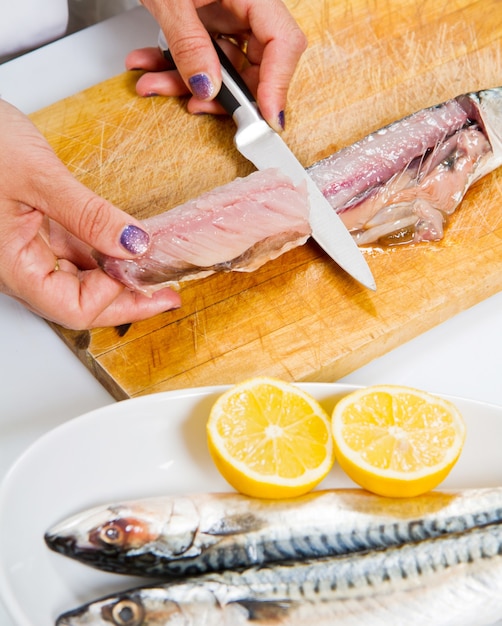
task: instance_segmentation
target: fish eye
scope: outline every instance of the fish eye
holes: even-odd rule
[[[94,546],[112,552],[130,549],[142,545],[151,539],[148,528],[145,529],[145,524],[133,517],[115,517],[103,522],[102,525],[94,527],[88,534],[88,541]]]
[[[124,544],[126,538],[126,534],[124,530],[121,525],[114,522],[109,522],[100,528],[98,535],[98,539],[103,543],[107,545],[115,546],[119,546]]]
[[[145,614],[143,606],[139,602],[128,599],[117,601],[117,603],[113,606],[111,613],[113,623],[117,626],[140,626],[143,622]]]

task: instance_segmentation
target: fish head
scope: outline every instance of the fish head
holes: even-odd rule
[[[140,501],[93,508],[69,517],[49,529],[45,534],[45,540],[48,547],[57,552],[95,566],[106,568],[107,560],[121,557],[127,559],[128,555],[135,556],[144,548],[162,544],[162,552],[168,556],[180,556],[191,548],[198,526],[198,517],[195,508],[189,499],[151,498]]]
[[[113,597],[95,601],[84,605],[60,615],[56,622],[56,626],[97,626],[101,625],[106,626],[142,626],[148,624],[145,620],[147,616],[145,608],[141,599],[141,594],[131,593],[123,596]]]
[[[486,163],[479,167],[476,172],[476,180],[484,176],[502,165],[502,87],[498,87],[467,94],[456,99],[466,111],[470,119],[478,123],[486,136],[491,146],[492,153]]]
[[[243,622],[238,618],[249,613],[237,604],[232,603],[229,607],[221,607],[210,587],[189,582],[185,584],[175,584],[172,588],[169,583],[160,586],[154,585],[140,587],[95,600],[60,615],[56,622],[56,626],[178,626],[190,624],[204,624],[204,626],[222,626],[226,624],[236,625]],[[230,622],[221,619],[230,612]]]

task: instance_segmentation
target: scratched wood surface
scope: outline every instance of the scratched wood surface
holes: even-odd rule
[[[441,243],[366,252],[378,286],[376,294],[365,290],[340,271],[312,241],[253,273],[217,275],[181,286],[182,308],[127,327],[74,332],[51,326],[117,399],[183,387],[234,382],[250,376],[269,374],[289,380],[333,381],[502,289],[502,170],[485,177],[472,188],[452,220]],[[462,93],[502,85],[502,3],[498,0],[471,1],[421,0],[291,0],[287,3],[311,42],[291,86],[284,137],[305,167],[406,114]],[[32,118],[66,164],[87,185],[140,219],[160,212],[253,170],[232,146],[233,121],[186,114],[184,99],[138,98],[133,90],[138,73],[123,74],[33,114]]]

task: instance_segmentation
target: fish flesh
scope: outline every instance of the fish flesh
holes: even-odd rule
[[[155,291],[166,286],[176,286],[179,282],[201,278],[217,272],[241,271],[250,272],[292,248],[304,244],[310,235],[308,195],[306,185],[295,186],[289,178],[274,168],[239,178],[159,215],[144,220],[143,224],[150,236],[149,252],[140,258],[123,260],[97,253],[95,257],[104,271],[133,290],[150,295]]]
[[[62,614],[56,621],[57,626],[238,626],[246,624],[274,626],[303,626],[314,619],[317,626],[354,626],[364,624],[375,626],[479,626],[493,623],[502,616],[502,524],[494,524],[400,546],[337,557],[328,557],[294,563],[249,568],[242,571],[227,571],[139,587],[105,597]]]
[[[197,494],[189,496],[168,496],[95,507],[65,519],[48,530],[44,540],[52,550],[102,570],[123,574],[160,578],[242,568],[282,561],[293,561],[381,549],[451,533],[459,532],[473,527],[502,522],[502,487],[452,492],[432,492],[413,498],[396,500],[375,495],[360,489],[348,489],[316,491],[298,498],[285,500],[259,500],[235,493]]]
[[[442,104],[421,110],[370,134],[357,142],[308,167],[307,171],[352,234],[358,245],[397,245],[442,239],[446,223],[473,183],[502,164],[502,87],[461,95]],[[133,290],[151,295],[155,290],[222,271],[252,271],[288,250],[305,243],[310,236],[308,196],[305,188],[295,188],[289,178],[275,170],[265,170],[231,182],[184,204],[143,221],[151,239],[151,245],[145,256],[132,260],[121,260],[96,253],[96,257],[103,270]]]
[[[351,233],[358,245],[378,244],[393,245],[442,239],[447,219],[455,210],[472,184],[502,164],[502,87],[460,95],[442,104],[421,110],[371,134],[308,168],[309,173]]]

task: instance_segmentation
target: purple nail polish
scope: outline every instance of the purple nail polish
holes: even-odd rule
[[[134,225],[128,225],[123,230],[120,237],[120,243],[127,251],[137,255],[145,253],[148,247],[149,241],[149,237],[148,233]]]
[[[285,113],[283,109],[279,114],[278,117],[278,123],[280,127],[283,131],[285,128]]]
[[[210,79],[206,74],[201,73],[193,76],[188,81],[193,94],[197,98],[201,100],[205,100],[211,97],[214,91],[213,85]]]

